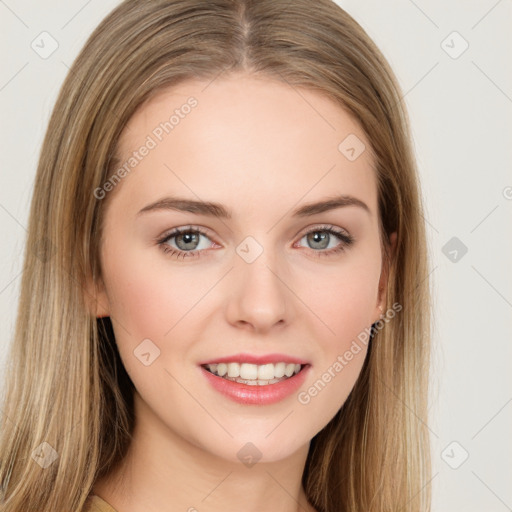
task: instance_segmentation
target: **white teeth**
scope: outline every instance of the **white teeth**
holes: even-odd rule
[[[294,374],[295,370],[295,364],[291,363],[286,365],[285,374],[287,377],[291,377]]]
[[[226,363],[211,364],[207,365],[210,372],[221,377],[250,385],[264,385],[279,382],[294,375],[302,369],[300,364],[280,362],[275,364],[270,363],[261,365],[246,363],[230,362]]]
[[[238,363],[234,362],[232,363],[228,363],[227,366],[227,375],[230,377],[235,377],[235,378],[240,376],[240,364]]]
[[[287,379],[287,377],[284,377],[280,379],[276,379],[276,378],[268,380],[262,380],[258,379],[252,380],[248,380],[240,378],[234,378],[226,376],[224,377],[226,380],[230,380],[235,382],[253,386],[257,385],[262,386],[275,383],[280,382]]]
[[[274,372],[274,377],[276,378],[280,378],[284,376],[285,372],[286,364],[284,363],[278,363],[275,365]]]
[[[257,375],[258,379],[265,380],[270,380],[274,378],[275,377],[274,372],[274,365],[272,364],[265,364],[267,365],[262,365],[258,367],[256,367],[257,369]],[[257,377],[252,377],[255,378]]]
[[[248,379],[253,380],[257,378],[258,376],[258,366],[254,364],[244,363],[243,362],[240,366],[240,372],[239,374],[240,378],[250,380]]]

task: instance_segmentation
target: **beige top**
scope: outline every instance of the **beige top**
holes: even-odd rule
[[[114,508],[101,498],[96,495],[90,495],[88,505],[82,512],[118,512]]]

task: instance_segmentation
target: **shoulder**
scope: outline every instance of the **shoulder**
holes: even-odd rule
[[[89,497],[82,512],[118,512],[114,508],[101,498],[98,496],[93,494],[88,496]]]

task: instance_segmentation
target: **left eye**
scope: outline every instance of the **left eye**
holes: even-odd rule
[[[310,248],[323,250],[328,249],[336,249],[340,244],[341,239],[341,245],[345,244],[349,245],[352,241],[351,238],[343,233],[331,228],[316,228],[308,232],[301,238],[301,240],[305,238]]]
[[[352,236],[331,226],[321,226],[310,230],[302,236],[301,240],[305,238],[310,248],[319,249],[314,251],[319,256],[326,256],[343,251],[355,241]],[[336,243],[336,239],[338,239],[338,243]],[[334,245],[330,244],[334,241]]]

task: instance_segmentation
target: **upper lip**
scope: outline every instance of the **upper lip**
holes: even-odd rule
[[[213,358],[198,364],[203,365],[222,363],[227,363],[232,362],[247,363],[259,365],[282,362],[298,364],[304,365],[309,364],[307,360],[286,354],[275,353],[262,355],[256,355],[245,353],[239,353],[228,356]]]

